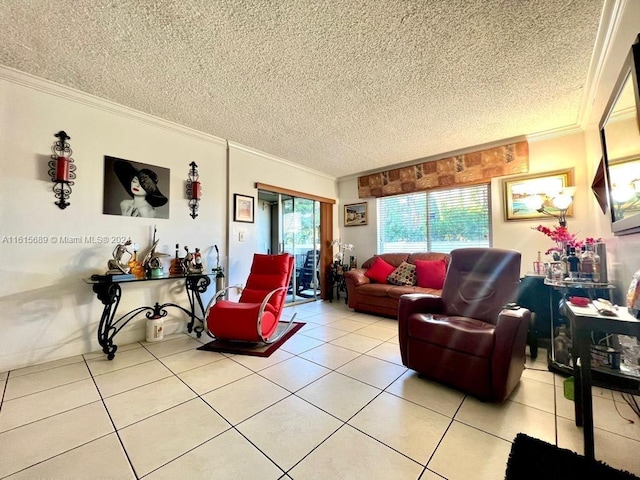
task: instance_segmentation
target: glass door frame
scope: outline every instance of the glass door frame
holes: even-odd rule
[[[333,237],[333,218],[336,200],[334,199],[292,190],[272,185],[257,182],[253,185],[257,190],[262,190],[273,193],[278,193],[302,198],[311,200],[315,200],[319,202],[319,223],[318,227],[319,233],[320,266],[319,270],[320,280],[320,298],[327,299],[326,284],[326,277],[329,267],[333,260],[333,254],[331,244]]]
[[[292,277],[292,289],[291,296],[287,295],[287,303],[294,304],[317,300],[320,296],[321,291],[319,281],[319,255],[312,254],[312,265],[310,270],[307,264],[309,252],[320,251],[319,226],[319,201],[286,194],[278,193],[278,253],[288,253],[294,256],[296,269]],[[301,206],[311,202],[311,243],[302,241],[304,234],[304,230],[308,229],[308,212],[303,212]],[[302,294],[302,289],[299,282],[311,274],[311,281],[307,278],[312,294]]]

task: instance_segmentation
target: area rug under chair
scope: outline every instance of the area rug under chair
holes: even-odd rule
[[[290,328],[285,335],[276,342],[269,344],[233,341],[217,339],[197,348],[199,350],[237,354],[253,356],[268,357],[277,350],[290,338],[306,324],[302,322],[293,322]],[[275,334],[287,326],[286,322],[281,322]]]
[[[519,433],[514,440],[507,465],[505,480],[588,480],[592,479],[605,480],[640,480],[639,477],[627,472],[616,469],[598,460],[593,461],[568,449],[563,449],[538,439]],[[637,452],[629,452],[629,455],[637,455]]]

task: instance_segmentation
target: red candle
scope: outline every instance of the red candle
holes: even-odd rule
[[[65,182],[69,181],[69,159],[65,157],[57,157],[56,171],[55,180],[58,182]]]
[[[191,199],[200,199],[201,195],[201,186],[199,181],[195,181],[191,183]]]

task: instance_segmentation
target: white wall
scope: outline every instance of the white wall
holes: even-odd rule
[[[366,260],[377,253],[377,203],[375,198],[368,198],[362,199],[358,198],[357,177],[344,177],[338,180],[338,193],[339,203],[337,207],[337,214],[336,219],[337,225],[334,229],[334,238],[341,238],[344,242],[354,244],[354,250],[348,253],[349,256],[356,255],[358,267]],[[367,204],[367,225],[351,226],[344,226],[344,206],[350,204],[363,202]],[[334,249],[334,254],[338,252],[337,245]]]
[[[4,153],[0,161],[0,323],[0,372],[98,350],[96,331],[103,307],[84,279],[95,273],[105,273],[113,248],[112,237],[129,237],[140,245],[144,254],[151,244],[154,224],[160,241],[158,250],[173,256],[176,243],[202,249],[206,272],[217,265],[214,245],[218,245],[223,262],[231,258],[231,265],[224,265],[231,281],[244,282],[253,252],[258,250],[254,224],[233,223],[233,193],[257,196],[253,184],[257,181],[334,198],[336,193],[334,180],[239,146],[232,146],[230,169],[227,165],[226,141],[185,128],[10,69],[0,67],[1,136]],[[102,214],[104,155],[170,168],[170,203],[170,219],[132,218]],[[55,132],[67,131],[77,170],[69,207],[62,211],[56,206],[47,167]],[[167,280],[124,285],[119,314],[142,305],[170,302],[188,306],[182,280]],[[189,164],[192,160],[198,164],[203,193],[197,219],[190,218],[185,190]],[[144,316],[134,320],[117,335],[115,344],[124,344],[145,339],[145,320]],[[185,330],[186,316],[177,309],[169,309],[164,328],[167,334]],[[107,237],[108,244],[97,243],[84,237]],[[248,233],[243,244],[237,240],[240,229]],[[78,238],[80,243],[63,243],[62,238]],[[37,243],[24,243],[28,235],[37,238]],[[212,287],[204,296],[205,304],[214,292]]]
[[[568,229],[581,239],[599,236],[597,229],[592,225],[591,220],[593,214],[592,205],[594,197],[591,191],[591,181],[586,170],[585,157],[585,140],[583,132],[549,139],[529,140],[530,164],[529,174],[573,169],[574,184],[578,187],[573,201],[573,215],[567,218]],[[533,229],[540,224],[551,228],[558,225],[558,221],[552,217],[529,220],[505,221],[504,181],[517,176],[491,180],[492,200],[493,246],[500,248],[512,248],[522,252],[522,274],[533,271],[533,263],[537,257],[537,252],[541,251],[543,260],[550,259],[543,254],[549,249],[556,246],[549,238]]]
[[[141,255],[149,249],[155,224],[160,241],[158,251],[173,255],[175,243],[201,249],[207,270],[214,266],[213,244],[224,244],[226,214],[222,200],[226,195],[225,141],[200,134],[8,69],[1,69],[0,74],[2,137],[5,152],[0,160],[2,175],[0,182],[0,253],[0,315],[2,326],[0,337],[0,371],[100,349],[95,332],[103,307],[83,279],[105,271],[115,245],[113,237],[129,237],[141,246]],[[102,214],[104,164],[105,154],[170,169],[170,200],[169,219],[133,218]],[[69,135],[77,175],[67,209],[62,210],[56,206],[47,167],[55,133],[64,129]],[[119,310],[120,314],[140,305],[153,305],[155,301],[188,304],[180,279],[123,286],[123,297]],[[190,218],[184,191],[190,161],[198,163],[203,193],[198,218]],[[144,338],[144,316],[129,324],[115,339],[121,344]],[[168,309],[166,332],[184,329],[184,316],[176,309]],[[91,240],[89,236],[107,238],[107,244]],[[65,239],[74,239],[79,243],[65,243]],[[28,235],[37,239],[29,244]]]

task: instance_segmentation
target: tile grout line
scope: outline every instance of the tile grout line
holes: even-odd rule
[[[421,476],[428,470],[428,466],[444,439],[447,433],[455,421],[455,417],[460,410],[464,402],[469,396],[465,394],[460,402],[453,415],[450,419],[450,421],[447,427],[443,433],[433,451],[426,462],[423,470]],[[433,471],[438,475],[438,472]]]
[[[112,425],[121,447],[132,471],[136,479],[139,479],[140,477],[137,473],[132,461],[121,437],[119,431],[105,402],[105,399],[97,384],[86,359],[84,359],[85,365],[91,376],[91,378],[97,391],[101,401],[104,409]]]
[[[229,424],[232,430],[234,430],[244,438],[278,468],[286,475],[298,464],[332,436],[345,425],[348,425],[388,448],[389,448],[414,462],[414,460],[390,446],[366,433],[347,423],[349,421],[376,398],[382,394],[384,390],[357,379],[341,373],[334,369],[328,369],[329,371],[320,377],[294,391],[289,390],[261,374],[260,371],[249,369],[254,374],[268,381],[278,387],[283,389],[290,394],[281,399],[244,419],[236,425],[234,425],[212,406],[201,397],[203,396],[199,394],[183,381],[187,387],[191,389],[201,400]],[[304,456],[289,469],[285,472],[282,468],[253,442],[240,431],[236,427],[241,424],[279,403],[293,396],[297,398],[342,422],[342,425]],[[380,390],[375,396],[355,413],[346,421],[344,421],[327,411],[296,394],[296,393],[330,374],[331,373],[336,373],[364,384]],[[294,357],[297,357],[325,368],[327,367],[302,357],[298,354],[287,352],[293,356],[291,357],[264,368],[263,370],[282,363]],[[351,360],[340,366],[341,367],[363,356],[377,359],[376,357],[371,357],[361,352],[357,352],[353,351],[359,355]],[[227,384],[221,386],[205,393],[204,395],[237,382],[247,377],[245,376]],[[150,353],[176,376],[182,381],[182,379],[163,363],[161,359],[147,349]],[[330,343],[324,340],[322,344],[300,353],[304,353],[310,350],[329,344]],[[248,368],[241,363],[234,360],[233,355],[232,357],[226,357],[243,367]],[[198,447],[194,447],[194,448],[167,463],[170,463],[180,457],[193,450]],[[403,372],[390,383],[394,382],[407,372]],[[387,362],[391,365],[397,366],[398,365],[391,362]],[[367,350],[367,352],[377,347]],[[383,340],[381,344],[386,343]],[[216,437],[212,437],[209,441]],[[386,361],[381,359],[378,359],[379,360]]]
[[[251,375],[248,375],[240,378],[202,394],[202,395],[197,392],[189,385],[176,373],[161,360],[162,357],[158,357],[152,352],[147,349],[147,350],[152,355],[179,380],[196,395],[196,397],[180,404],[184,404],[197,398],[203,402],[205,406],[209,408],[224,420],[230,427],[188,450],[183,453],[146,474],[146,476],[159,469],[173,462],[223,434],[231,430],[233,430],[244,438],[266,458],[278,468],[285,475],[287,474],[281,467],[256,445],[233,425],[228,419],[219,412],[202,397],[214,391],[237,382]],[[275,404],[272,404],[239,423],[239,424],[260,413]],[[168,409],[141,420],[142,421],[169,410],[176,407],[174,406]],[[255,374],[258,373],[236,362],[240,365],[250,370]],[[225,357],[229,359],[234,360],[230,357]],[[186,336],[190,336],[189,334],[185,334]],[[287,399],[291,394],[286,397]]]
[[[11,374],[11,370],[7,372],[7,377],[4,381],[3,389],[2,390],[2,394],[0,397],[0,414],[2,411],[2,409],[4,405],[5,400],[4,400],[9,380]]]

